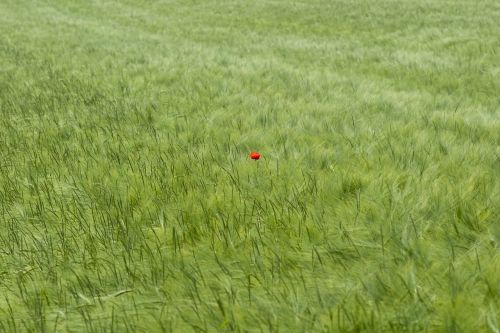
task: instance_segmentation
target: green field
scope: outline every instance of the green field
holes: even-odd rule
[[[0,0],[0,332],[489,332],[500,331],[500,4],[499,0],[157,0]],[[263,156],[256,162],[247,156],[253,150]]]

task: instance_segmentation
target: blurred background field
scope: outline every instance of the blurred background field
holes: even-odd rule
[[[1,0],[0,9],[0,332],[500,332],[500,2],[493,0],[467,1],[421,0],[293,1],[277,0],[231,1],[117,0]],[[248,159],[249,151],[262,153],[260,161]]]

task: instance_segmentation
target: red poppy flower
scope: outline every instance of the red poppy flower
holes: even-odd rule
[[[251,152],[249,155],[251,159],[256,160],[260,159],[261,155],[259,153],[255,152]]]

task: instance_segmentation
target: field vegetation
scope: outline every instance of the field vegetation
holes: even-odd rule
[[[0,0],[0,332],[500,332],[500,2],[496,0],[376,0],[185,0]],[[247,157],[252,150],[263,155],[258,161]]]

